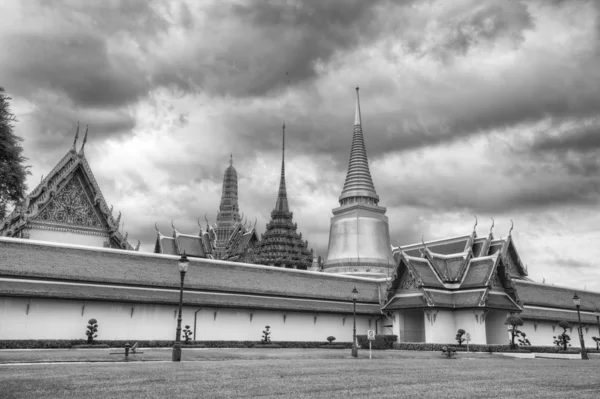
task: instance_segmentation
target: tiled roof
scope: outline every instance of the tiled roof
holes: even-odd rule
[[[422,294],[418,296],[395,297],[382,308],[382,310],[395,310],[400,309],[423,308],[428,306]]]
[[[600,309],[600,293],[578,290],[570,288],[530,282],[519,280],[514,281],[520,299],[526,305],[534,305],[574,310],[573,297],[576,292],[581,299],[581,309],[593,312],[596,308]]]
[[[483,293],[483,290],[462,292],[441,292],[426,290],[435,303],[435,306],[457,308],[466,308],[479,307],[479,301]]]
[[[487,297],[486,304],[486,308],[503,309],[516,311],[520,310],[514,301],[511,300],[509,296],[505,293],[498,293],[495,291],[490,291]]]
[[[168,288],[179,287],[178,257],[174,256],[84,247],[50,244],[20,239],[0,238],[0,275],[32,278],[36,277],[49,279],[134,285]],[[370,279],[270,267],[250,265],[213,260],[192,258],[185,280],[185,286],[189,289],[223,292],[244,293],[293,297],[349,301],[354,285],[359,292],[358,302],[379,303],[379,281]]]
[[[196,257],[206,257],[201,241],[201,237],[197,236],[186,235],[178,233],[176,233],[176,239],[178,246],[179,252],[180,254],[184,252],[189,256]]]
[[[443,285],[435,274],[430,265],[427,259],[421,258],[406,257],[409,267],[418,275],[424,286],[437,287],[443,287]]]
[[[179,299],[179,289],[166,290],[162,289],[139,289],[128,287],[93,285],[82,283],[73,284],[63,283],[49,283],[42,281],[0,281],[0,296],[21,296],[41,298],[71,299],[144,303],[163,304],[177,306]],[[293,311],[348,313],[353,311],[353,302],[296,299],[234,294],[222,294],[188,291],[184,291],[183,304],[207,307],[229,307],[251,309],[269,309]],[[367,304],[357,303],[356,310],[358,314],[380,314],[380,308],[378,304]]]
[[[440,254],[447,255],[465,252],[466,243],[467,244],[471,235],[466,235],[452,238],[426,242],[425,245],[433,252]],[[414,244],[402,246],[399,248],[410,256],[419,256],[420,252],[417,251],[424,248],[424,244],[420,243],[418,244]]]
[[[497,255],[492,257],[478,258],[471,259],[464,279],[461,285],[461,288],[476,287],[481,287],[486,286],[489,279],[494,269],[495,263],[497,260]]]
[[[544,309],[530,308],[525,305],[523,312],[519,315],[522,319],[527,320],[552,321],[559,322],[564,320],[573,323],[578,323],[578,317],[576,311],[564,311],[548,309]],[[581,317],[582,323],[589,324],[593,324],[596,329],[596,319],[593,313],[582,312]],[[560,330],[559,326],[558,330]]]
[[[160,243],[160,248],[162,252],[160,253],[164,254],[173,255],[178,255],[178,252],[176,243],[174,238],[160,235],[162,236],[159,237]]]

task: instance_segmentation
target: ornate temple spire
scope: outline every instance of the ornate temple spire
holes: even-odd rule
[[[287,199],[287,193],[285,181],[285,124],[282,125],[282,158],[280,182],[277,199],[275,207],[271,213],[271,220],[267,225],[261,241],[256,250],[256,260],[258,264],[290,268],[301,269],[305,270],[309,268],[312,262],[312,252],[308,248],[308,242],[302,240],[302,234],[297,232],[297,224],[293,222],[293,213],[290,211]]]
[[[223,181],[222,194],[215,230],[216,236],[214,256],[218,259],[225,255],[227,248],[227,244],[237,224],[240,220],[238,200],[238,181],[237,172],[233,165],[233,157],[230,153],[229,165],[225,171]],[[209,230],[207,225],[207,231]]]
[[[356,101],[354,129],[348,170],[343,190],[339,199],[341,205],[344,205],[346,199],[354,197],[362,197],[371,198],[377,205],[379,198],[374,187],[370,172],[362,129],[359,94],[359,89],[357,86],[356,91]]]
[[[289,207],[287,199],[287,193],[285,179],[285,122],[282,127],[282,160],[280,182],[278,196],[276,204],[275,210],[285,212],[289,212]]]

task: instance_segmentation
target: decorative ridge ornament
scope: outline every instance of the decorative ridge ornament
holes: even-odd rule
[[[492,218],[491,216],[492,224],[490,228],[490,234],[492,234],[495,223],[494,218],[493,220],[493,216]]]
[[[160,234],[161,234],[157,225],[157,222],[155,222],[155,226],[154,224],[155,229],[159,235]]]
[[[84,148],[87,141],[88,134],[88,130],[89,126],[87,125],[86,124],[86,129],[83,140],[82,145],[79,152],[79,154],[82,158],[84,155]]]
[[[76,150],[76,145],[78,138],[79,134],[79,130],[80,126],[79,125],[79,120],[77,123],[77,127],[73,143],[72,150],[74,153]]]
[[[476,215],[472,215],[475,217],[475,223],[473,227],[473,232],[475,233],[477,225],[478,225],[478,219]]]
[[[508,237],[511,237],[512,229],[513,231],[514,225],[512,218],[511,221],[511,228],[509,230]]]
[[[171,223],[171,225],[174,231],[174,232],[178,233],[178,232],[174,225],[174,221],[172,218]]]
[[[231,152],[230,157],[230,166],[233,166],[233,156]]]

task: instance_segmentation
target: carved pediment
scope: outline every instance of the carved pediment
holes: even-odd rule
[[[52,224],[66,225],[96,229],[104,229],[105,225],[101,220],[93,206],[78,176],[74,176],[49,202],[32,220]]]

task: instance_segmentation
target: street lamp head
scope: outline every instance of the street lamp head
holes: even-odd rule
[[[352,296],[353,300],[356,300],[358,296],[358,291],[355,286],[352,291]]]
[[[575,294],[573,298],[573,302],[577,308],[578,307],[579,307],[581,303],[581,300],[575,292]]]
[[[183,254],[181,257],[178,262],[178,264],[180,272],[185,273],[187,270],[189,265],[189,261],[187,257],[186,258],[185,250]]]

